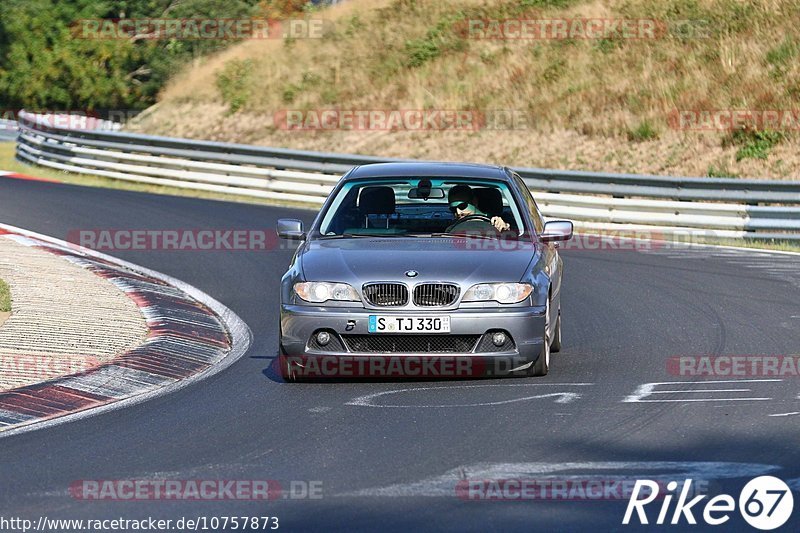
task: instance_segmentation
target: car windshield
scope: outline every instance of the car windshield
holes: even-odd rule
[[[518,206],[507,184],[501,181],[451,178],[414,178],[406,179],[367,179],[348,182],[340,189],[322,218],[319,230],[321,237],[364,236],[398,236],[467,235],[491,238],[522,236],[525,228]]]

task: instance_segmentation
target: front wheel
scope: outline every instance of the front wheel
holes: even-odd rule
[[[562,331],[561,333],[562,325],[562,319],[561,312],[560,308],[559,308],[556,320],[555,330],[554,331],[552,343],[550,349],[551,353],[556,353],[560,351],[562,346]]]
[[[544,376],[548,374],[551,348],[551,337],[549,332],[550,328],[550,302],[548,297],[546,305],[543,338],[543,344],[538,358],[534,364],[529,369],[529,375],[534,376]]]

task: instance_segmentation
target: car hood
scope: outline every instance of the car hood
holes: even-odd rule
[[[304,278],[309,281],[337,281],[350,283],[356,286],[372,281],[450,281],[466,285],[474,283],[497,281],[520,281],[538,251],[534,243],[460,238],[377,238],[362,237],[345,239],[315,240],[306,243],[299,255]],[[419,274],[412,278],[405,275],[410,269]]]

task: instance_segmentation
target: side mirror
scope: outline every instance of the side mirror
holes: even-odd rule
[[[571,239],[573,235],[573,223],[569,221],[557,220],[545,223],[543,232],[540,236],[541,241],[546,243],[553,242],[567,241]]]
[[[301,240],[305,238],[305,233],[303,230],[303,225],[302,221],[295,219],[279,219],[277,223],[277,233],[279,238],[288,239]]]

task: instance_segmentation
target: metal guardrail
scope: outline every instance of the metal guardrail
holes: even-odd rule
[[[295,202],[319,206],[342,174],[356,165],[401,160],[357,155],[303,151],[227,143],[154,136],[101,129],[72,129],[60,127],[58,122],[24,112],[20,115],[17,157],[26,162],[68,171],[98,175],[121,180]],[[572,219],[578,228],[608,231],[630,231],[651,234],[705,233],[712,237],[800,240],[800,182],[721,178],[690,178],[552,170],[535,168],[515,168],[535,195],[545,216]]]
[[[8,141],[16,139],[18,132],[18,126],[16,121],[4,119],[0,119],[0,141]]]

